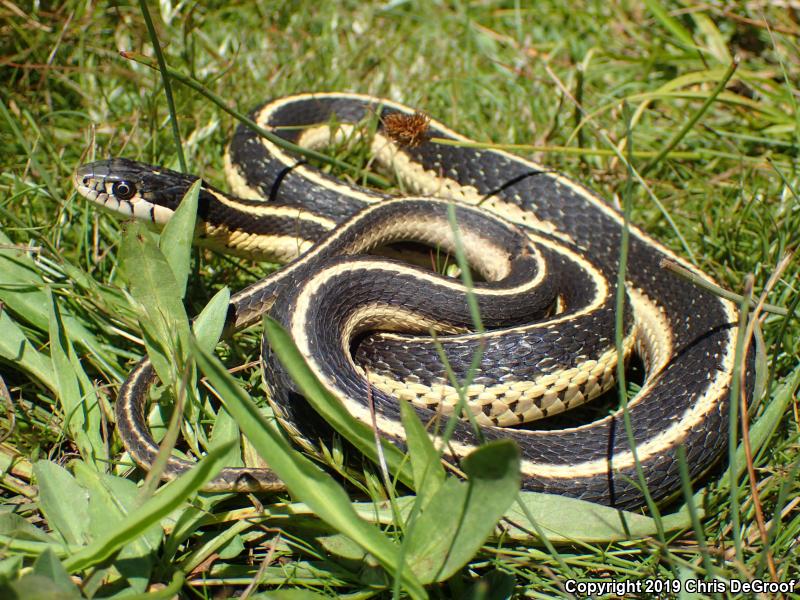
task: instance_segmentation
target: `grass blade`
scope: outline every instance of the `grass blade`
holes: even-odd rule
[[[73,467],[75,477],[80,484],[89,494],[89,530],[92,541],[103,539],[110,529],[123,525],[128,517],[141,503],[139,488],[136,483],[128,479],[98,472],[89,468],[83,462],[76,462]],[[143,530],[141,535],[125,544],[114,559],[114,566],[125,579],[132,591],[144,591],[150,579],[156,559],[156,553],[163,537],[161,524],[157,523]]]
[[[66,334],[59,308],[54,297],[50,294],[50,344],[52,364],[57,383],[57,397],[61,405],[65,428],[78,447],[83,458],[99,469],[103,469],[108,459],[105,444],[100,434],[101,418],[98,401],[93,387],[81,385],[89,380],[75,356],[74,349]]]
[[[747,275],[745,281],[745,292],[739,308],[739,320],[736,339],[734,365],[730,391],[729,422],[728,434],[729,486],[731,521],[736,556],[738,560],[742,560],[743,552],[740,526],[739,481],[740,474],[746,467],[743,447],[741,458],[738,454],[739,401],[740,385],[742,374],[742,358],[746,342],[745,338],[750,304],[752,299],[753,275]]]
[[[42,332],[48,332],[50,319],[49,310],[50,303],[46,284],[37,265],[24,249],[15,246],[2,230],[0,224],[0,301],[17,316]],[[90,355],[102,360],[104,367],[115,360],[103,346],[95,335],[90,331],[73,315],[62,311],[63,325],[70,340],[87,350]]]
[[[157,60],[170,116],[170,120],[175,146],[176,153],[178,157],[181,171],[186,172],[187,168],[182,145],[175,106],[170,78],[164,57],[152,19],[147,5],[146,0],[140,0],[139,4]]]
[[[463,468],[468,477],[467,481],[461,481],[453,477],[447,479],[433,496],[425,509],[417,519],[407,541],[406,556],[409,563],[421,581],[426,584],[446,580],[472,558],[493,531],[497,522],[514,502],[520,486],[520,460],[518,447],[509,439],[482,445],[463,460]]]
[[[676,38],[679,46],[691,50],[697,48],[691,34],[682,26],[678,20],[671,16],[658,0],[644,0],[644,3],[654,16],[658,22]]]
[[[270,466],[286,484],[291,493],[308,505],[318,517],[336,530],[346,535],[375,557],[387,571],[401,579],[406,590],[415,598],[425,598],[426,594],[411,570],[401,564],[401,571],[397,572],[399,549],[375,527],[360,518],[354,510],[346,493],[331,477],[299,452],[293,449],[279,432],[267,422],[261,413],[218,360],[195,345],[194,350],[195,360],[223,400],[228,411],[257,450],[269,462]],[[274,324],[270,341],[275,348],[276,328],[280,330],[279,326]]]
[[[707,111],[725,87],[735,72],[739,63],[738,59],[734,59],[723,75],[722,79],[718,83],[700,107],[668,141],[657,155],[640,170],[640,175],[643,177],[677,146]]]
[[[401,400],[400,405],[402,422],[406,435],[406,442],[408,446],[408,452],[414,479],[414,487],[420,503],[420,509],[424,507],[445,481],[445,471],[439,454],[411,405],[407,402]]]
[[[311,371],[290,336],[275,320],[267,317],[264,322],[265,334],[269,342],[270,347],[299,388],[304,396],[321,417],[358,449],[362,453],[378,465],[378,459],[373,430],[350,415],[340,401],[331,395],[320,383]],[[414,478],[403,453],[393,445],[383,441],[382,446],[386,462],[392,474],[408,485],[413,486]]]
[[[25,371],[42,384],[54,392],[58,391],[57,379],[53,370],[51,360],[45,355],[39,352],[27,337],[21,328],[11,318],[6,310],[0,310],[0,358],[13,365]]]
[[[184,475],[167,484],[138,508],[130,513],[123,524],[110,530],[106,537],[95,541],[70,557],[65,563],[65,568],[71,572],[80,571],[103,561],[147,531],[150,527],[178,508],[193,494],[198,490],[224,466],[223,460],[228,450],[227,446],[223,445],[217,448],[209,450],[208,454]]]
[[[61,562],[52,551],[48,549],[37,558],[31,571],[31,575],[41,577],[46,579],[53,584],[58,590],[57,598],[65,600],[69,598],[81,599],[81,593],[64,568]]]

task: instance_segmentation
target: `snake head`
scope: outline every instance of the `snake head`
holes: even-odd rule
[[[112,211],[161,224],[167,223],[188,189],[197,177],[123,158],[115,158],[81,165],[76,171],[73,178],[74,186],[79,194],[91,201]]]

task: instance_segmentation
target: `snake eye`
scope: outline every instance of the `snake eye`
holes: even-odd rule
[[[135,185],[126,181],[117,181],[112,186],[112,192],[117,199],[125,201],[131,199],[136,193],[136,189]]]

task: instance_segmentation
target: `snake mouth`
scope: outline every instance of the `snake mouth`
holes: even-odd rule
[[[168,170],[160,170],[132,160],[117,158],[94,162],[82,165],[75,170],[73,177],[73,184],[78,194],[90,201],[112,212],[147,220],[159,225],[166,223],[174,212],[172,204],[177,205],[173,191],[176,187],[183,191],[181,184],[185,183],[178,174]],[[157,201],[161,196],[163,201]]]
[[[95,174],[94,168],[95,162],[78,167],[73,174],[73,186],[79,195],[101,206],[106,206],[109,198],[105,178]]]

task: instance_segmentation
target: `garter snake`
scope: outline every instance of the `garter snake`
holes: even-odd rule
[[[251,115],[259,125],[302,147],[318,148],[353,134],[356,124],[376,114],[380,123],[370,141],[373,158],[395,174],[401,186],[416,196],[396,198],[331,177],[248,128],[239,126],[224,159],[231,194],[204,183],[200,191],[198,243],[289,264],[284,268],[232,296],[228,324],[234,330],[257,322],[267,310],[287,329],[319,380],[355,417],[374,424],[384,437],[403,444],[397,398],[410,400],[424,424],[435,422],[457,404],[458,390],[451,386],[428,330],[432,327],[454,372],[462,379],[479,345],[483,350],[476,378],[464,393],[480,430],[461,420],[444,450],[447,460],[458,460],[483,440],[512,437],[521,448],[523,487],[627,508],[643,504],[620,408],[593,422],[563,429],[536,429],[524,424],[586,402],[613,386],[617,354],[614,341],[616,283],[623,216],[585,187],[541,165],[498,150],[435,143],[428,138],[467,140],[438,122],[425,119],[425,135],[401,146],[385,131],[388,121],[418,116],[410,107],[382,99],[352,93],[316,93],[283,97],[260,106]],[[667,257],[702,277],[707,277],[637,228],[630,227],[623,352],[637,352],[646,366],[646,380],[628,406],[633,437],[650,493],[659,500],[679,489],[678,446],[684,445],[691,477],[701,477],[719,458],[727,444],[728,399],[734,367],[737,310],[728,302],[669,274],[659,264]],[[164,224],[196,177],[124,159],[111,159],[79,167],[74,182],[80,195],[117,212]],[[474,290],[487,331],[473,334],[465,289],[458,281],[365,252],[397,240],[418,242],[452,251],[456,243],[447,217],[447,203],[453,203],[470,265],[485,278]],[[125,446],[140,465],[148,467],[158,450],[145,419],[146,398],[156,375],[146,358],[136,366],[123,386],[116,407],[117,424]],[[302,440],[314,434],[314,419],[292,382],[264,342],[264,374],[273,407],[284,426]],[[224,469],[208,489],[259,490],[281,487],[269,470]],[[192,465],[173,456],[165,474],[172,477]]]

